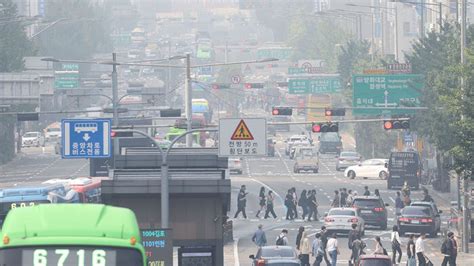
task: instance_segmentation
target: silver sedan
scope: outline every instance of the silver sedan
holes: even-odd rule
[[[325,216],[324,223],[328,231],[336,233],[349,233],[352,229],[352,223],[357,225],[356,229],[359,231],[360,235],[365,235],[365,223],[364,219],[360,215],[359,210],[355,208],[332,208]]]

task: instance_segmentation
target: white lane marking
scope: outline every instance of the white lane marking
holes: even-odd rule
[[[395,200],[391,197],[389,197],[390,200],[394,203],[395,203]]]
[[[234,265],[236,266],[240,266],[239,257],[238,246],[239,238],[234,238],[233,248],[234,254]]]
[[[273,192],[278,198],[281,204],[284,205],[284,202],[282,198],[275,189],[272,188],[266,184],[260,181],[253,178],[249,179],[257,183],[258,183],[263,186],[266,187],[267,191],[268,190],[274,191]]]

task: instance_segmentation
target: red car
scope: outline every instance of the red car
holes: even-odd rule
[[[391,258],[387,255],[378,254],[375,254],[371,255],[362,255],[360,256],[358,266],[392,266]]]

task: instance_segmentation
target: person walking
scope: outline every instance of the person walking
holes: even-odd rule
[[[378,189],[375,189],[374,191],[374,195],[379,198],[381,198],[381,197],[380,193]]]
[[[344,207],[346,206],[347,194],[347,190],[346,188],[342,188],[340,191],[340,207]]]
[[[321,228],[321,242],[323,253],[323,257],[325,262],[328,266],[332,264],[328,258],[327,245],[329,237],[329,233],[324,225]]]
[[[298,211],[297,209],[298,199],[295,186],[291,188],[292,192],[293,202],[291,206],[292,206],[292,210],[293,216],[294,219],[298,219]]]
[[[238,207],[237,211],[234,216],[234,218],[237,218],[240,212],[242,212],[244,218],[246,219],[247,217],[245,209],[246,205],[246,197],[248,193],[244,191],[246,189],[245,185],[242,185],[237,198],[237,207]]]
[[[449,232],[446,238],[441,247],[441,253],[445,256],[441,265],[444,266],[448,265],[448,262],[450,266],[454,265],[455,266],[456,265],[457,251],[457,243],[454,237],[454,233],[453,232]]]
[[[351,205],[352,207],[353,197],[354,197],[353,193],[351,189],[348,190],[348,191],[346,206],[350,207]]]
[[[307,234],[304,230],[302,233],[301,240],[299,248],[299,255],[301,263],[301,266],[310,266],[309,258],[311,251],[311,246],[309,238],[308,239]]]
[[[418,265],[420,266],[424,266],[426,265],[425,252],[425,246],[424,239],[426,238],[426,234],[425,233],[421,233],[421,234],[417,239],[415,243],[415,250],[418,261]]]
[[[296,249],[299,250],[300,250],[300,245],[303,234],[305,230],[304,226],[300,226],[298,232],[296,239]]]
[[[283,229],[280,234],[277,238],[276,241],[276,245],[279,246],[286,246],[288,245],[288,241],[287,234],[288,236],[288,231],[287,229]]]
[[[432,198],[430,194],[429,196],[429,192],[427,188],[423,188],[423,197],[422,201],[425,202],[434,202],[433,198]]]
[[[270,212],[275,220],[277,217],[274,210],[274,199],[273,192],[270,190],[269,189],[268,195],[266,199],[266,210],[264,218],[267,219],[267,217],[268,219]]]
[[[340,198],[339,191],[337,190],[334,191],[335,194],[333,200],[331,204],[331,207],[340,207]]]
[[[262,247],[266,245],[267,243],[266,235],[264,231],[263,230],[263,225],[259,223],[257,231],[254,234],[252,238],[252,242],[256,244],[258,247]]]
[[[370,196],[370,192],[367,185],[366,187],[365,185],[364,190],[364,191],[363,195],[366,196]]]
[[[318,209],[318,204],[316,196],[316,190],[312,190],[310,196],[307,201],[308,201],[309,209],[308,218],[308,222],[311,221],[311,220],[313,217],[315,221],[318,221],[317,214],[318,214],[317,207]]]
[[[321,237],[321,233],[316,233],[315,238],[312,243],[312,256],[316,258],[315,259],[313,266],[320,266],[323,258],[324,252],[322,246]]]
[[[399,230],[397,225],[394,225],[392,229],[391,237],[392,253],[392,263],[395,264],[396,253],[398,252],[398,264],[400,264],[402,255],[401,244],[400,238],[399,235]]]
[[[298,207],[299,205],[302,209],[302,219],[305,220],[306,216],[309,212],[309,210],[307,192],[306,190],[303,190],[300,195],[298,202]]]
[[[353,224],[351,225],[352,229],[349,233],[348,236],[348,246],[349,250],[352,250],[354,240],[355,240],[361,237],[360,236],[358,229],[357,231],[357,224]],[[351,254],[350,262],[351,260],[352,262],[353,257]]]
[[[334,232],[328,240],[327,245],[327,254],[328,252],[330,259],[331,257],[331,266],[336,266],[337,264],[337,256],[339,253],[338,245],[337,236]]]
[[[359,265],[359,260],[360,256],[363,252],[364,247],[365,249],[365,244],[360,238],[360,236],[357,236],[359,237],[352,241],[351,255],[351,259],[349,264],[352,265]]]
[[[259,218],[260,213],[264,210],[266,206],[266,202],[265,187],[262,186],[259,193],[259,206],[260,208],[257,212],[256,217]]]
[[[381,240],[382,239],[378,236],[375,237],[376,246],[374,252],[374,254],[380,254],[387,255],[387,251],[386,250],[383,246]]]
[[[396,193],[396,196],[397,194],[395,201],[395,214],[396,216],[400,216],[401,214],[401,209],[405,208],[403,202],[401,198],[401,194],[398,190]]]
[[[407,266],[416,266],[416,255],[415,257],[416,252],[415,247],[414,234],[409,235],[409,239],[407,245],[407,255],[408,259],[407,262]]]
[[[286,220],[293,220],[294,218],[293,213],[293,209],[294,209],[292,205],[293,205],[293,198],[292,194],[293,194],[291,189],[290,188],[287,192],[285,199],[285,205],[287,209],[286,216]]]

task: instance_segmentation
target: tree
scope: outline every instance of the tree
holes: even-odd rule
[[[0,0],[0,72],[8,72],[19,71],[24,68],[24,62],[23,57],[34,54],[33,46],[26,36],[23,21],[18,16],[16,5],[10,0]]]
[[[46,2],[46,6],[47,14],[45,18],[46,21],[53,21],[62,20],[41,34],[37,39],[37,45],[39,49],[39,53],[44,56],[50,56],[62,59],[86,59],[95,53],[102,52],[107,52],[111,50],[110,32],[108,26],[108,20],[102,7],[98,4],[94,5],[92,1],[74,0],[52,0]]]

